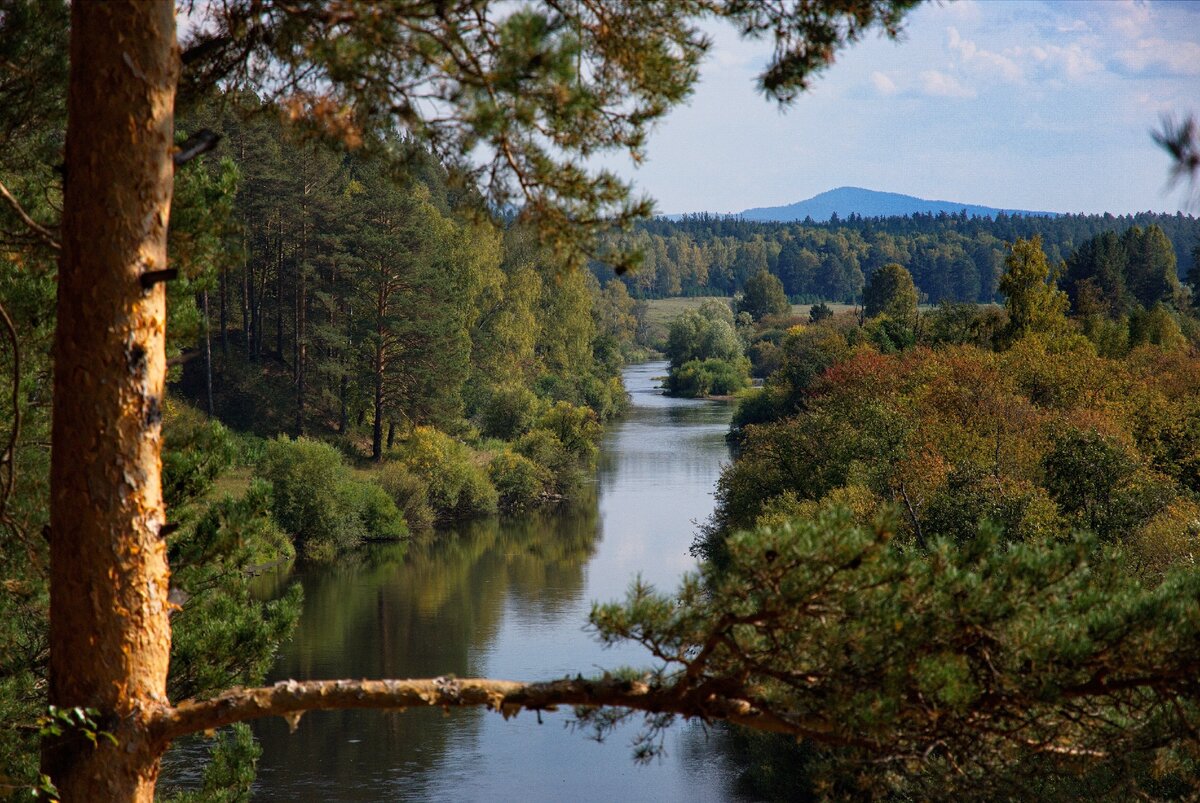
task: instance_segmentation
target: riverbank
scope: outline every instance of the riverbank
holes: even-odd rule
[[[303,584],[306,599],[295,638],[283,651],[268,680],[309,677],[431,677],[446,674],[540,680],[652,662],[639,648],[604,649],[583,630],[592,602],[622,597],[635,576],[660,588],[671,588],[696,564],[688,551],[694,536],[693,524],[711,513],[715,480],[729,455],[724,438],[731,412],[729,406],[663,396],[653,377],[665,373],[664,362],[630,366],[623,372],[631,398],[628,414],[611,422],[600,439],[597,467],[576,503],[514,517],[481,519],[438,529],[435,538],[414,539],[407,549],[371,545],[327,566],[299,567],[286,576]],[[602,745],[563,729],[571,717],[567,711],[508,720],[478,710],[451,713],[413,711],[397,717],[367,712],[316,713],[305,717],[295,735],[279,720],[254,724],[262,749],[255,800],[380,800],[533,801],[688,800],[697,802],[739,800],[735,775],[715,734],[684,723],[667,731],[667,757],[646,767],[633,764],[629,745],[638,723],[622,729]],[[186,765],[187,755],[174,755],[171,766]]]

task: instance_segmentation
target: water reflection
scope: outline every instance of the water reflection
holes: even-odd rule
[[[653,378],[666,372],[664,362],[628,368],[625,379],[634,403],[628,417],[606,431],[593,495],[565,510],[518,520],[476,522],[406,548],[372,548],[354,562],[301,575],[307,600],[296,638],[281,657],[272,678],[480,676],[516,679],[546,679],[625,664],[645,665],[649,658],[633,646],[604,651],[583,629],[592,601],[621,597],[635,575],[668,589],[694,564],[688,553],[695,523],[711,512],[713,486],[727,453],[724,438],[731,412],[727,405],[664,398]],[[566,729],[566,714],[546,714],[542,725],[529,713],[507,722],[495,715],[473,710],[450,713],[419,711],[387,715],[371,712],[323,712],[307,715],[294,735],[277,719],[254,724],[263,749],[255,798],[266,800],[736,800],[723,755],[699,726],[678,726],[667,736],[668,759],[642,767],[630,761],[631,728],[600,745]]]
[[[554,623],[578,606],[584,587],[583,566],[593,552],[599,532],[598,508],[593,500],[570,511],[506,522],[491,520],[476,522],[404,550],[385,547],[369,551],[368,560],[301,575],[306,601],[299,632],[274,671],[274,677],[426,677],[452,673],[461,676],[480,676],[488,671],[480,647],[496,641],[503,617],[510,611],[528,623]],[[414,711],[397,716],[359,712],[321,712],[308,715],[296,733],[288,735],[286,724],[272,720],[255,725],[263,747],[257,796],[267,799],[429,799],[427,785],[445,756],[448,742],[472,741],[483,712],[458,712],[447,720],[440,712]]]

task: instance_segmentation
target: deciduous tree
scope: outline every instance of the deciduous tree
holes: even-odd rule
[[[748,312],[755,321],[769,315],[784,315],[790,311],[790,305],[782,282],[776,277],[763,268],[748,279],[744,285],[742,294],[735,302],[735,313]]]
[[[1050,265],[1042,249],[1041,238],[1036,236],[1030,240],[1017,240],[1005,262],[1006,271],[999,284],[999,290],[1005,297],[1005,306],[1010,316],[1004,334],[1005,341],[1012,343],[1029,333],[1035,333],[1053,336],[1064,332],[1067,328],[1066,313],[1069,303],[1066,294],[1059,290],[1051,274]]]
[[[870,275],[863,291],[864,312],[869,318],[884,314],[903,325],[912,326],[915,322],[918,298],[917,291],[911,275],[903,266],[893,263],[884,266]]]

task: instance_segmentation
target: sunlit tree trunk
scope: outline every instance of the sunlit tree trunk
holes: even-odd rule
[[[179,65],[172,0],[139,0],[135,2],[79,2],[72,5],[66,172],[55,348],[50,528],[51,574],[49,701],[57,706],[90,706],[100,711],[99,727],[116,735],[117,745],[101,739],[97,747],[71,732],[44,745],[43,766],[67,801],[152,800],[160,750],[149,736],[149,721],[167,701],[165,691],[170,645],[166,547],[160,531],[166,522],[161,490],[160,453],[165,367],[166,292],[157,271],[167,270],[166,240],[173,181],[173,104]]]

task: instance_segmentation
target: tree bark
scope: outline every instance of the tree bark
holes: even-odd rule
[[[374,394],[374,415],[372,435],[372,459],[379,462],[382,458],[383,417],[384,399],[384,347],[382,341],[376,344],[375,359],[373,368]]]
[[[50,519],[50,702],[56,706],[97,708],[100,728],[115,734],[117,746],[102,738],[95,748],[79,734],[68,733],[43,744],[42,764],[64,800],[152,800],[160,750],[149,738],[152,715],[165,704],[170,641],[166,546],[159,530],[167,522],[161,492],[161,424],[165,374],[166,293],[163,284],[142,277],[167,268],[166,241],[173,181],[173,105],[179,65],[172,0],[141,0],[137,2],[81,2],[72,4],[65,187],[54,360]]]
[[[295,428],[297,436],[305,435],[307,384],[307,347],[308,343],[307,322],[307,307],[308,303],[307,284],[309,269],[308,236],[308,206],[306,200],[302,205],[301,239],[297,270],[295,310],[294,357],[295,364],[294,369],[296,393]]]
[[[276,288],[275,292],[276,316],[276,356],[281,363],[285,361],[283,338],[283,323],[284,309],[283,305],[284,289],[283,226],[282,213],[280,213],[277,239],[276,244]]]
[[[228,359],[228,286],[227,269],[223,266],[219,272],[219,318],[221,350],[223,359],[223,370]]]
[[[488,679],[441,677],[411,680],[369,680],[283,681],[267,688],[234,689],[206,701],[187,701],[163,711],[155,724],[155,737],[161,742],[235,723],[270,716],[284,716],[294,728],[304,713],[315,710],[372,709],[396,712],[412,707],[487,707],[510,718],[522,710],[555,710],[558,706],[615,707],[708,720],[721,719],[763,731],[803,737],[825,744],[845,746],[878,746],[873,742],[848,738],[826,720],[783,717],[739,697],[729,697],[699,688],[689,689],[676,685],[654,686],[644,682],[609,678],[590,680],[582,678],[533,683]]]
[[[247,360],[254,360],[255,356],[253,350],[253,327],[251,317],[252,295],[250,259],[244,259],[242,269],[241,299],[241,309],[244,345]],[[245,246],[242,253],[246,253]]]
[[[214,415],[213,388],[212,353],[209,300],[208,291],[201,291],[201,308],[203,320],[205,385],[206,395],[206,412],[210,417]]]

